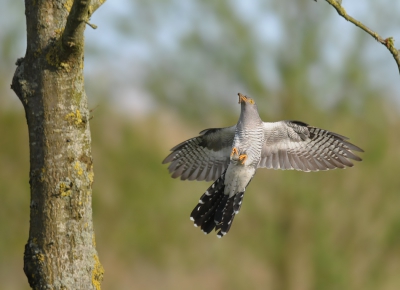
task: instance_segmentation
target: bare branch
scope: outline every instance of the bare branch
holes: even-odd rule
[[[89,23],[89,17],[107,0],[75,0],[72,5],[70,9],[70,13],[68,16],[67,21],[64,32],[62,36],[62,44],[64,48],[68,51],[73,51],[79,49],[79,47],[83,47],[83,35],[86,23],[92,28],[95,29],[98,27],[96,25]]]
[[[83,35],[86,23],[88,20],[88,15],[90,3],[90,0],[75,0],[71,8],[70,13],[68,16],[64,32],[62,36],[62,43],[63,47],[67,50],[72,50],[77,49],[83,45]]]
[[[336,10],[340,16],[341,16],[348,21],[352,23],[363,30],[374,38],[379,42],[385,46],[390,51],[394,58],[397,64],[400,74],[400,51],[395,48],[394,45],[394,41],[393,37],[390,37],[385,39],[380,36],[380,35],[369,28],[359,21],[355,19],[346,13],[345,9],[341,6],[341,1],[333,0],[324,0],[327,2],[336,9]]]

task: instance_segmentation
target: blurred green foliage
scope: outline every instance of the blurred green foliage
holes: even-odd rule
[[[86,77],[93,118],[91,122],[95,176],[93,200],[97,248],[105,270],[103,289],[240,289],[315,290],[398,289],[400,282],[400,150],[400,119],[398,107],[392,101],[396,86],[387,87],[370,73],[371,65],[359,47],[379,46],[361,32],[354,32],[346,47],[341,41],[342,31],[337,39],[327,33],[333,29],[327,25],[336,16],[327,9],[305,0],[288,3],[283,1],[259,1],[258,14],[251,18],[231,1],[193,1],[182,8],[178,1],[153,1],[132,1],[129,17],[116,19],[113,27],[119,33],[146,39],[151,50],[151,60],[137,63],[143,71],[136,85],[155,101],[154,109],[136,118],[134,112],[129,115],[114,107],[119,95],[113,90],[135,78],[107,68],[94,71]],[[192,225],[188,215],[208,186],[206,182],[190,182],[171,179],[162,161],[171,147],[208,127],[230,126],[237,121],[239,108],[236,104],[238,91],[247,94],[257,101],[263,120],[297,119],[351,137],[351,141],[366,151],[362,156],[364,161],[349,169],[312,173],[286,171],[260,170],[246,192],[244,204],[229,234],[220,241],[213,233],[206,237]],[[27,128],[21,105],[15,111],[0,105],[0,185],[2,201],[0,205],[0,281],[3,289],[29,289],[22,270],[24,244],[28,236],[29,204],[29,161]],[[172,50],[167,49],[157,42],[156,31],[179,18],[185,25]],[[274,27],[280,31],[275,42],[263,40],[254,28],[268,29],[263,22],[264,17],[280,23]],[[340,61],[332,60],[332,46],[342,47]],[[8,83],[4,73],[12,74],[12,67],[2,71],[1,83]],[[176,15],[177,11],[191,11],[192,4],[197,14]],[[138,105],[146,97],[139,94],[134,101]],[[97,66],[108,56],[99,54]]]

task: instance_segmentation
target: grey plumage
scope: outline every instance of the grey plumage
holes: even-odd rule
[[[211,232],[213,228],[219,229],[218,236],[221,237],[229,231],[235,214],[239,212],[245,190],[258,168],[268,168],[288,170],[297,170],[306,172],[349,167],[354,166],[351,160],[362,161],[353,151],[364,152],[360,148],[348,142],[348,138],[338,134],[310,126],[305,123],[297,121],[262,122],[259,116],[256,104],[252,99],[239,94],[239,102],[241,106],[241,112],[238,123],[232,127],[207,129],[200,132],[200,135],[183,142],[171,149],[171,153],[164,159],[163,163],[170,163],[168,168],[173,178],[179,177],[183,180],[216,180],[201,197],[198,204],[191,213],[191,220],[206,233]]]

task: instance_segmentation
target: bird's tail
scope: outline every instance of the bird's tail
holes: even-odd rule
[[[200,227],[202,231],[206,234],[210,233],[214,228],[220,231],[216,234],[220,238],[225,235],[229,231],[235,216],[239,211],[242,203],[244,192],[240,192],[229,198],[229,195],[224,195],[225,183],[224,185],[225,177],[225,171],[207,190],[201,197],[198,203],[191,213],[190,218],[196,227]]]

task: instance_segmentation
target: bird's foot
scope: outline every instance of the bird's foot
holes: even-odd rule
[[[238,149],[235,147],[234,147],[231,152],[230,158],[231,157],[232,158],[234,156],[238,156],[239,154]]]
[[[243,154],[239,156],[239,163],[243,165],[247,159],[248,155],[247,157],[247,154]]]

